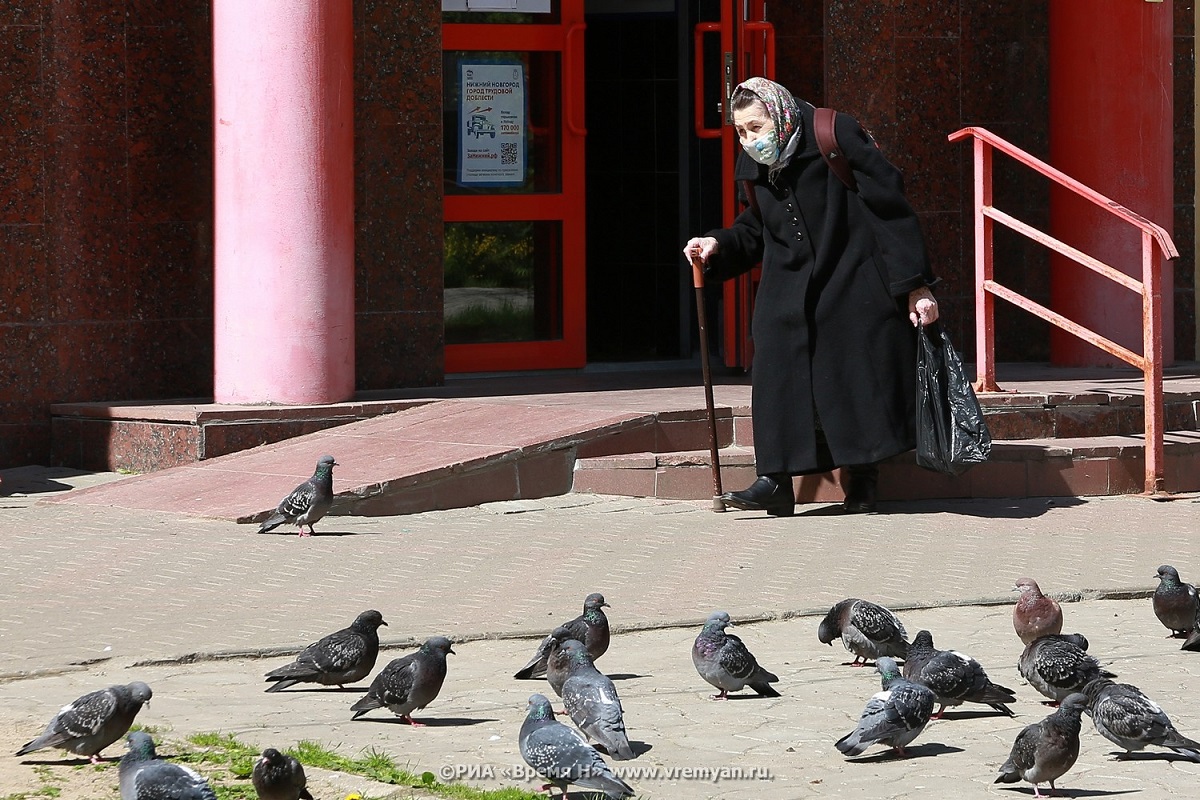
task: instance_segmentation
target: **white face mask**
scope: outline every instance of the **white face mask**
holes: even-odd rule
[[[770,166],[779,158],[779,143],[777,130],[771,129],[758,137],[754,142],[743,145],[743,149],[752,159],[761,164]]]

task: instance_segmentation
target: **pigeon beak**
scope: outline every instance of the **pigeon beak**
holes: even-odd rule
[[[388,626],[388,624],[386,621],[382,621],[381,619],[381,625],[386,626]]]
[[[603,607],[607,607],[611,608],[612,607],[609,603],[605,602],[600,605]]]
[[[448,648],[447,652],[450,654],[457,654],[456,651],[454,651],[452,647],[450,648]]]

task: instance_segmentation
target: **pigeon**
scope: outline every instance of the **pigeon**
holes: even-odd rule
[[[1044,797],[1039,790],[1038,783],[1049,782],[1052,794],[1056,789],[1054,782],[1073,766],[1078,756],[1080,744],[1081,715],[1087,704],[1087,697],[1080,693],[1072,693],[1065,698],[1059,708],[1040,722],[1028,725],[1018,734],[1013,746],[994,783],[1016,783],[1023,779],[1033,784],[1036,798]]]
[[[118,779],[121,800],[216,800],[216,794],[205,779],[190,768],[157,759],[154,743],[150,735],[140,731],[128,735],[129,751],[121,758],[118,770]]]
[[[283,524],[296,524],[299,528],[299,536],[307,536],[316,533],[313,525],[327,514],[331,507],[333,498],[332,487],[332,470],[337,464],[332,456],[324,455],[318,461],[313,476],[298,486],[280,502],[273,514],[261,523],[258,533],[268,532]],[[304,525],[309,526],[309,532],[305,534]]]
[[[356,719],[371,710],[385,706],[410,725],[419,727],[424,725],[412,719],[411,712],[425,707],[436,698],[441,689],[447,673],[446,654],[454,654],[451,641],[442,636],[428,638],[416,652],[391,661],[376,677],[367,694],[352,706],[352,719]]]
[[[1114,682],[1105,678],[1097,678],[1084,686],[1083,691],[1089,702],[1087,712],[1092,718],[1097,731],[1103,736],[1129,752],[1143,749],[1147,745],[1166,747],[1195,762],[1200,762],[1200,743],[1187,738],[1177,731],[1164,711],[1133,685]]]
[[[528,701],[528,712],[519,734],[519,749],[524,761],[539,774],[551,782],[542,789],[552,791],[551,787],[558,787],[566,798],[566,787],[572,784],[602,792],[607,796],[620,799],[635,796],[632,787],[613,773],[596,749],[589,745],[580,734],[564,724],[556,720],[550,702],[543,694],[533,694]]]
[[[732,624],[728,612],[716,611],[709,616],[700,634],[696,637],[692,649],[693,663],[701,677],[720,691],[713,699],[726,700],[730,691],[737,691],[748,685],[760,696],[775,697],[781,696],[770,684],[779,680],[777,676],[761,667],[739,637],[726,633],[725,629]]]
[[[1013,690],[992,683],[980,663],[966,654],[956,651],[943,651],[935,649],[931,633],[927,630],[921,630],[910,645],[903,671],[903,678],[925,685],[934,691],[941,706],[931,718],[940,719],[947,706],[957,706],[964,702],[985,704],[1009,717],[1015,716],[1006,704],[1017,700]]]
[[[1077,635],[1048,635],[1040,638],[1026,646],[1018,660],[1018,671],[1032,686],[1054,703],[1058,703],[1071,694],[1079,691],[1091,680],[1101,677],[1111,678],[1117,675],[1100,668],[1099,661],[1085,651],[1086,639]]]
[[[877,743],[891,746],[898,755],[904,757],[904,748],[922,732],[930,720],[936,701],[935,693],[929,687],[903,679],[895,661],[891,657],[881,656],[876,659],[876,668],[881,676],[882,690],[871,697],[863,711],[855,729],[835,743],[835,747],[846,756],[860,755],[870,746]]]
[[[140,681],[124,685],[116,685],[84,695],[61,709],[49,723],[42,734],[22,747],[15,755],[19,756],[47,747],[56,747],[89,758],[92,763],[99,763],[101,751],[127,733],[143,704],[149,703],[153,693],[148,685]]]
[[[856,656],[851,666],[864,667],[868,659],[886,656],[902,659],[906,657],[908,647],[907,634],[903,626],[893,612],[878,604],[855,598],[848,598],[834,605],[819,625],[818,638],[822,643],[832,645],[833,640],[840,636],[845,649]]]
[[[1196,589],[1193,585],[1181,582],[1178,572],[1172,565],[1162,565],[1156,570],[1160,582],[1153,595],[1152,602],[1154,613],[1166,628],[1172,632],[1169,637],[1184,638],[1195,629],[1197,615],[1200,605]]]
[[[1062,633],[1063,617],[1060,605],[1053,597],[1044,596],[1035,580],[1024,576],[1016,581],[1014,591],[1022,592],[1013,608],[1013,623],[1015,631],[1023,643],[1027,645],[1042,636]]]
[[[606,652],[610,641],[609,623],[602,609],[609,606],[601,593],[591,593],[585,599],[582,615],[560,626],[567,629],[571,637],[584,643],[593,660],[597,659]],[[513,675],[518,679],[536,679],[545,676],[553,637],[548,635],[541,643],[532,659]]]
[[[251,781],[260,800],[314,800],[306,787],[306,777],[302,766],[296,758],[284,754],[273,748],[266,748],[252,768]]]
[[[344,684],[356,682],[370,673],[377,659],[379,647],[378,627],[387,624],[377,610],[369,610],[361,613],[349,627],[331,634],[306,647],[293,662],[266,673],[266,680],[274,684],[264,691],[276,692],[300,682],[310,682],[326,685],[337,685],[344,688]]]
[[[566,640],[551,655],[551,662],[560,662],[559,668],[567,675],[558,692],[563,699],[566,712],[587,737],[603,746],[609,755],[616,760],[628,760],[634,757],[625,729],[622,706],[613,681],[598,671],[582,643],[575,640]]]

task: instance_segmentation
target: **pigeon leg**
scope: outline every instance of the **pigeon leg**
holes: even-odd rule
[[[90,757],[90,763],[95,764],[99,764],[103,761],[100,757],[98,753],[94,754]]]
[[[935,714],[931,715],[930,719],[933,720],[937,719],[938,720],[942,719],[943,713],[945,712],[947,705],[942,705]]]
[[[867,666],[867,659],[863,656],[856,656],[854,661],[850,662],[849,666],[854,667],[863,667]]]
[[[716,695],[712,695],[711,699],[716,700],[728,700],[728,691],[723,689]]]
[[[302,537],[306,537],[312,535],[309,533],[305,533],[303,523],[299,527],[299,531],[298,536]],[[310,528],[311,531],[311,525]]]
[[[424,723],[418,722],[413,719],[410,715],[402,715],[401,720],[408,723],[411,727],[424,727],[427,725]]]

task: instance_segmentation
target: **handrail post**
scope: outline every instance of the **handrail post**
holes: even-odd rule
[[[1164,413],[1163,392],[1161,288],[1160,257],[1150,232],[1142,231],[1143,290],[1144,372],[1145,399],[1144,407],[1145,427],[1145,492],[1151,496],[1165,491]]]
[[[980,138],[975,138],[973,150],[974,162],[974,196],[975,261],[976,369],[976,381],[973,387],[978,391],[993,392],[1000,390],[995,381],[994,321],[994,300],[991,293],[985,289],[986,284],[993,279],[994,259],[994,227],[991,219],[984,214],[983,208],[991,206],[993,199],[992,147]]]

